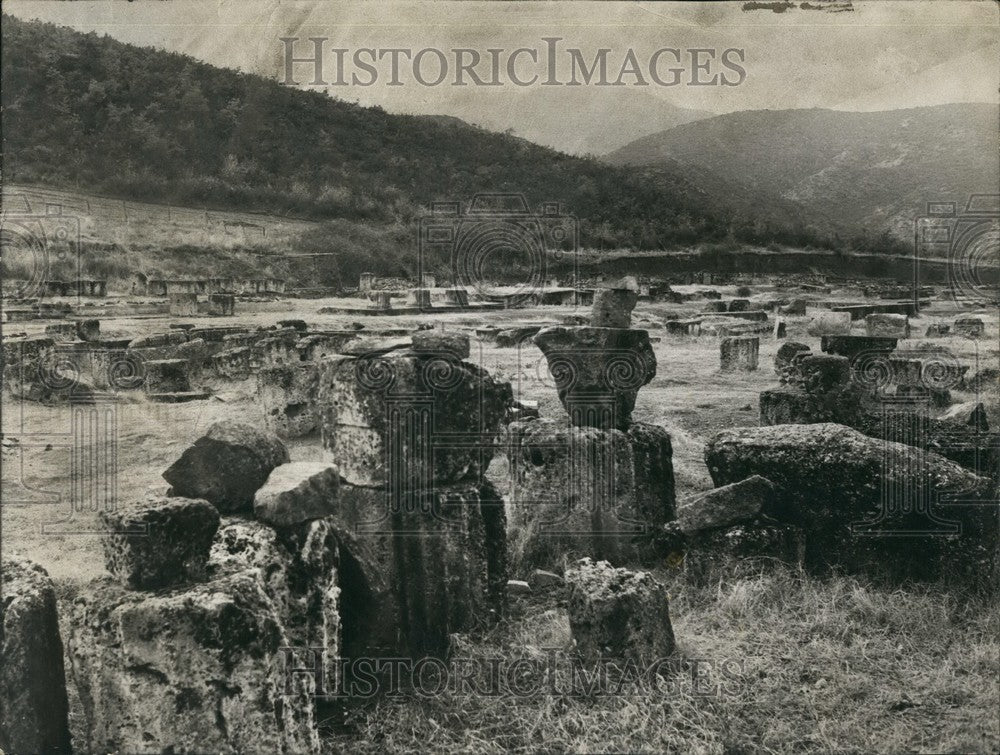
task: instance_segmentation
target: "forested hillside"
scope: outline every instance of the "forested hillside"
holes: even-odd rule
[[[478,192],[522,192],[533,206],[553,200],[581,220],[582,244],[589,247],[654,249],[722,241],[826,246],[832,243],[832,223],[804,224],[795,204],[739,191],[706,192],[676,164],[637,170],[569,156],[514,137],[478,129],[455,119],[397,115],[282,86],[270,80],[203,64],[185,56],[122,44],[110,38],[4,16],[2,100],[5,179],[149,201],[223,209],[256,210],[311,219],[409,225],[433,200],[466,199]]]

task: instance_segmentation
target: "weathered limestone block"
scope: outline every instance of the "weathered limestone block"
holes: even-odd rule
[[[335,466],[319,462],[296,462],[280,465],[273,470],[264,485],[256,493],[254,499],[254,514],[257,519],[277,527],[285,527],[324,517],[336,512],[340,476]]]
[[[51,579],[41,567],[28,560],[12,558],[0,564],[0,715],[0,750],[9,753],[71,753],[63,646],[59,631],[55,592]]]
[[[570,416],[571,423],[580,426],[624,429],[628,427],[638,390],[654,378],[656,371],[656,360],[646,330],[586,327],[550,327],[540,331],[533,339],[547,359],[549,370],[555,381],[560,400]]]
[[[807,305],[805,299],[793,299],[789,304],[777,307],[780,314],[802,316],[806,314]]]
[[[468,293],[465,289],[459,288],[450,288],[445,291],[445,299],[446,303],[455,306],[461,306],[465,307],[469,305],[469,300]]]
[[[322,363],[318,393],[324,447],[346,481],[359,485],[395,486],[421,489],[469,478],[477,478],[490,462],[512,395],[509,383],[496,381],[480,367],[444,355],[435,357],[399,352],[382,356],[329,358]]]
[[[171,293],[169,296],[169,314],[172,316],[190,316],[198,314],[198,297],[197,293]]]
[[[319,753],[319,741],[313,714],[313,677],[299,675],[286,684],[282,648],[290,644],[271,598],[264,590],[257,572],[248,570],[188,588],[151,594],[130,592],[107,580],[94,581],[74,602],[68,642],[73,677],[80,696],[86,729],[82,752],[110,752],[241,753],[246,752]]]
[[[338,513],[324,520],[338,529],[344,602],[354,607],[353,613],[343,610],[345,656],[393,657],[403,652],[416,659],[428,655],[442,657],[447,651],[450,634],[488,627],[503,613],[507,576],[504,501],[490,484],[461,483],[424,490],[399,491],[342,484],[338,498]]]
[[[638,300],[637,292],[626,288],[618,289],[597,289],[594,293],[590,324],[594,327],[619,328],[629,328],[631,324],[631,314]]]
[[[895,349],[897,344],[897,338],[869,336],[865,335],[824,335],[821,339],[821,350],[826,353],[843,356],[853,360],[862,354],[873,355],[883,353],[887,354]]]
[[[188,373],[188,362],[184,359],[166,359],[162,360],[144,360],[144,369],[145,377],[144,388],[145,392],[151,394],[173,392],[185,392],[191,389]]]
[[[950,325],[942,323],[933,323],[928,325],[925,334],[928,337],[939,337],[948,335],[951,329]]]
[[[182,498],[161,498],[144,507],[122,511],[100,512],[99,516],[103,529],[101,540],[107,569],[115,577],[132,589],[152,589],[204,578],[211,544],[219,525],[220,517],[215,507],[205,501]]]
[[[613,567],[605,561],[595,562],[586,557],[567,570],[565,577],[569,590],[568,609],[571,632],[578,652],[586,662],[596,662],[602,659],[617,659],[634,663],[643,668],[672,654],[676,647],[669,614],[669,602],[666,588],[649,573]]]
[[[90,342],[99,340],[101,336],[100,329],[100,321],[97,319],[82,319],[75,322],[77,336],[80,340]]]
[[[971,338],[978,338],[985,334],[985,327],[983,319],[976,317],[957,318],[954,323],[954,332]]]
[[[212,365],[217,377],[236,380],[242,380],[249,377],[264,366],[262,352],[254,347],[246,346],[242,347],[229,348],[216,354],[212,360]]]
[[[758,367],[760,339],[756,336],[740,336],[736,337],[725,337],[720,343],[720,363],[722,372],[747,371],[755,371]]]
[[[342,347],[350,341],[356,338],[356,333],[347,331],[339,333],[322,333],[307,335],[296,342],[296,348],[302,361],[310,361],[317,362],[326,357],[339,354]]]
[[[850,334],[851,330],[851,316],[849,312],[820,312],[812,320],[807,327],[808,334],[813,336],[846,335]]]
[[[431,308],[431,303],[430,290],[426,288],[416,288],[410,290],[408,294],[406,304],[411,307],[416,307],[422,309],[427,309]]]
[[[571,426],[545,419],[513,422],[508,427],[506,454],[510,465],[511,487],[508,497],[509,524],[508,538],[514,574],[523,575],[535,567],[552,569],[562,563],[564,554],[587,555],[620,563],[649,560],[654,554],[653,538],[663,525],[675,517],[675,494],[670,436],[663,428],[641,423],[632,424],[628,432]]]
[[[992,482],[934,453],[898,443],[874,439],[842,425],[820,424],[727,429],[714,437],[706,447],[706,461],[715,484],[725,485],[756,474],[773,481],[781,492],[773,515],[781,521],[803,527],[807,540],[807,562],[814,567],[838,565],[853,571],[887,574],[895,578],[926,578],[944,575],[980,580],[993,578],[997,558],[998,538],[995,491]]]
[[[818,354],[804,356],[799,363],[799,372],[801,376],[801,387],[808,393],[816,393],[823,394],[842,388],[851,381],[851,368],[850,361],[845,357],[837,355]]]
[[[795,525],[757,522],[718,529],[700,531],[687,538],[684,549],[683,567],[688,580],[699,583],[722,572],[731,574],[738,564],[750,562],[756,568],[773,564],[785,564],[795,567],[802,567],[805,557],[806,539],[803,530]]]
[[[730,312],[745,312],[750,310],[750,303],[748,299],[742,298],[736,298],[738,299],[733,299],[728,302],[727,311]]]
[[[880,313],[874,313],[865,316],[866,331],[869,336],[900,338],[908,338],[910,333],[909,317],[904,314]]]
[[[458,333],[438,330],[422,330],[414,333],[412,337],[412,349],[414,353],[445,357],[452,357],[458,359],[467,359],[470,354],[470,340],[467,335]]]
[[[223,513],[249,509],[255,493],[264,483],[274,468],[289,461],[287,449],[274,434],[232,421],[223,421],[214,424],[163,473],[164,479],[172,486],[171,495],[207,500]]]
[[[283,439],[304,437],[320,431],[320,419],[317,403],[319,368],[316,363],[304,362],[284,365],[260,370],[257,374],[257,402],[263,411],[268,430]]]
[[[800,377],[798,362],[804,357],[812,352],[807,344],[791,341],[783,344],[778,348],[774,361],[774,370],[782,384],[798,384]]]
[[[235,314],[235,295],[231,294],[216,293],[209,295],[207,305],[208,314],[214,316],[231,316]]]
[[[45,336],[52,338],[55,342],[68,342],[76,340],[77,336],[77,327],[75,322],[61,322],[45,325]]]
[[[714,489],[685,502],[678,507],[676,525],[679,530],[686,533],[692,533],[702,530],[717,529],[750,521],[772,506],[777,494],[772,482],[755,474],[747,479]]]

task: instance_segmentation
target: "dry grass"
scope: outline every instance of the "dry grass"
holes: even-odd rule
[[[529,697],[484,695],[468,690],[431,697],[402,695],[350,714],[347,727],[329,737],[330,748],[361,752],[567,752],[742,752],[854,752],[859,751],[994,752],[1000,749],[1000,600],[962,602],[935,587],[917,591],[887,590],[844,577],[817,580],[784,568],[758,572],[740,568],[706,587],[691,587],[681,574],[672,580],[671,610],[681,658],[691,661],[706,680],[696,686],[685,673],[667,680],[663,692],[628,685],[617,695],[612,684],[603,695],[537,694]],[[547,659],[549,652],[572,650],[568,623],[562,607],[537,602],[514,607],[515,616],[481,642],[460,644],[461,657]],[[559,663],[556,686],[560,694],[571,689],[565,664]]]

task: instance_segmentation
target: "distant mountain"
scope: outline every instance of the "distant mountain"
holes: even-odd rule
[[[912,238],[912,219],[925,211],[928,202],[955,201],[963,204],[969,193],[997,192],[1000,181],[998,158],[998,107],[990,104],[970,103],[877,112],[846,112],[821,109],[736,112],[680,126],[636,140],[604,157],[614,165],[689,167],[728,178],[744,185],[747,191],[779,196],[804,207],[811,221],[821,217],[851,229],[865,229],[874,234],[888,227],[901,239]]]
[[[458,92],[450,104],[449,113],[488,129],[502,132],[512,128],[513,133],[530,141],[574,155],[604,155],[641,137],[684,124],[712,117],[712,112],[679,107],[642,89],[628,88],[602,90],[599,97],[585,87],[543,87],[539,88],[512,88],[490,92],[488,99],[480,91]]]

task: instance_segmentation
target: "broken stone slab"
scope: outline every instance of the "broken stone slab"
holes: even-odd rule
[[[571,632],[577,651],[585,662],[598,662],[604,659],[614,659],[637,664],[642,669],[673,654],[676,646],[669,614],[669,602],[666,588],[647,572],[616,568],[605,561],[595,562],[585,557],[566,570],[566,581],[569,590],[568,611]]]
[[[716,488],[681,504],[677,510],[676,526],[683,532],[689,534],[702,530],[717,529],[747,522],[752,520],[772,505],[776,497],[776,491],[773,483],[757,474],[743,480]]]
[[[60,634],[54,586],[47,572],[34,562],[20,558],[5,558],[0,566],[0,722],[0,750],[9,753],[71,753],[63,646]]]
[[[200,400],[206,400],[212,396],[211,391],[184,391],[180,392],[151,393],[146,396],[151,401],[157,403],[185,403]]]
[[[851,331],[851,314],[848,312],[819,312],[812,320],[807,327],[807,333],[812,336],[849,335]]]
[[[821,339],[821,350],[826,353],[843,356],[853,360],[863,353],[869,356],[887,354],[895,349],[897,345],[897,339],[893,338],[862,335],[824,335]]]
[[[161,475],[172,486],[170,495],[207,500],[223,513],[249,509],[252,505],[254,494],[263,485],[274,468],[289,461],[288,451],[277,436],[245,424],[231,421],[222,421],[214,424]]]
[[[686,578],[696,584],[704,583],[708,579],[716,579],[721,572],[730,575],[741,565],[749,563],[756,569],[777,564],[784,564],[798,569],[804,564],[806,540],[803,530],[795,525],[753,522],[717,529],[700,531],[687,538],[684,546],[683,565]]]
[[[163,393],[186,392],[191,390],[188,372],[188,362],[184,359],[167,359],[163,360],[144,360],[144,370],[145,374],[144,389],[146,393]]]
[[[976,580],[994,580],[998,541],[996,506],[992,482],[939,455],[904,444],[872,438],[840,424],[818,424],[729,429],[718,434],[708,444],[704,455],[715,485],[725,485],[756,474],[772,480],[781,492],[773,511],[775,519],[802,527],[807,537],[807,564],[818,569],[836,565],[853,572],[886,575],[893,579],[926,579],[946,576]]]
[[[268,430],[283,439],[304,437],[320,431],[320,419],[317,403],[317,395],[319,376],[319,365],[310,362],[289,364],[260,370],[257,374],[256,396],[258,404],[263,411]]]
[[[356,608],[350,618],[344,613],[344,657],[396,657],[402,652],[415,659],[426,656],[445,657],[451,634],[490,626],[504,613],[505,589],[508,578],[504,502],[492,485],[465,482],[422,490],[394,490],[341,484],[337,513],[323,520],[338,530],[344,601]]]
[[[512,398],[510,383],[496,380],[480,367],[446,356],[397,353],[361,358],[342,357],[325,359],[321,366],[317,402],[321,413],[322,439],[329,459],[337,465],[343,478],[351,484],[419,488],[478,478],[488,465]]]
[[[624,288],[616,289],[597,289],[594,293],[590,322],[592,327],[623,328],[629,328],[631,324],[631,316],[639,297],[636,291]]]
[[[948,335],[951,329],[950,325],[942,323],[933,323],[927,326],[925,334],[928,337],[940,337]]]
[[[899,338],[904,339],[909,337],[910,333],[909,317],[904,314],[880,313],[873,313],[865,317],[866,332],[869,336]]]
[[[335,466],[320,462],[295,462],[277,466],[254,496],[254,517],[275,527],[285,527],[324,517],[336,511],[340,476]]]
[[[152,589],[202,579],[206,576],[206,566],[212,541],[219,526],[220,517],[215,507],[205,501],[180,498],[162,498],[140,508],[118,511],[102,511],[99,515],[102,526],[101,541],[107,570],[122,583],[134,589]]]
[[[467,359],[470,354],[470,338],[464,334],[434,330],[424,330],[415,332],[412,337],[412,350],[416,353],[434,356],[451,357],[462,360]]]
[[[720,364],[722,372],[747,371],[755,371],[758,366],[760,338],[755,336],[724,337],[720,343]]]
[[[551,327],[540,330],[533,340],[545,356],[561,402],[568,412],[572,425],[624,429],[628,427],[639,389],[651,381],[656,373],[656,359],[646,330],[586,327]]]
[[[511,484],[508,496],[508,541],[513,574],[522,575],[536,567],[546,569],[558,568],[566,553],[598,557],[617,563],[649,561],[656,556],[653,539],[665,523],[675,517],[675,494],[670,433],[661,427],[636,422],[627,432],[573,426],[547,419],[512,422],[508,427],[506,445]]]
[[[318,753],[320,748],[313,707],[314,679],[311,674],[286,675],[284,649],[291,644],[271,597],[265,591],[258,570],[246,570],[206,583],[152,594],[129,591],[106,579],[89,584],[75,599],[69,621],[68,656],[79,695],[85,728],[79,748],[86,752],[245,752]]]

